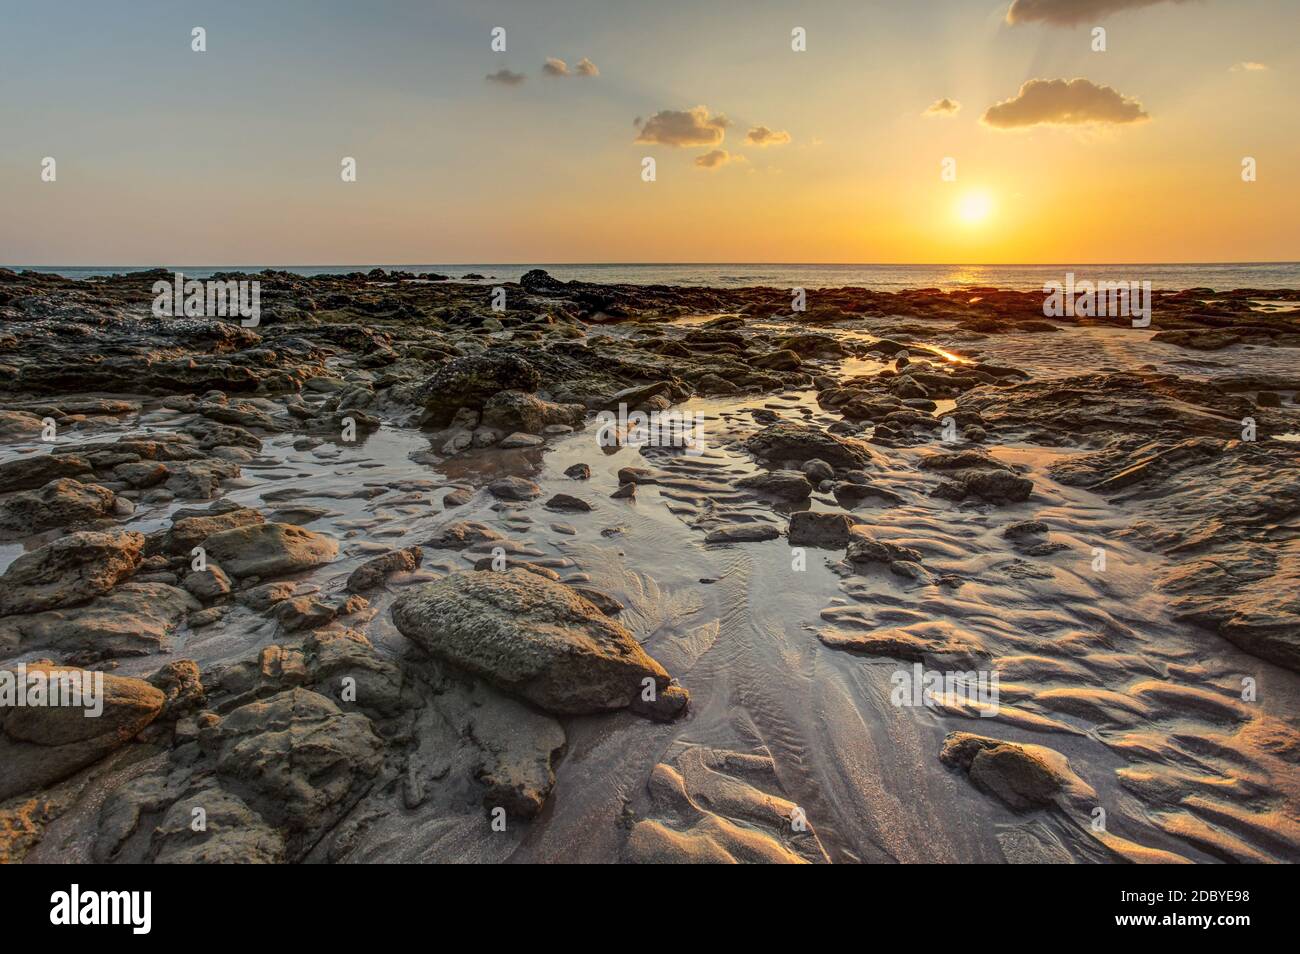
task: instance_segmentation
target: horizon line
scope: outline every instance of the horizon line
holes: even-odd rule
[[[1066,266],[1073,267],[1124,266],[1203,266],[1300,265],[1300,260],[1257,260],[1253,261],[1203,261],[1015,262],[785,262],[777,261],[743,262],[732,261],[708,262],[591,261],[547,262],[530,261],[514,262],[467,261],[461,262],[389,263],[368,262],[358,263],[261,263],[257,268],[382,268],[391,269],[439,266],[457,267],[478,266],[521,267],[717,267],[829,267],[998,268]],[[0,264],[0,268],[12,270],[84,268],[146,270],[158,268],[252,268],[256,263],[194,263],[179,264],[105,264],[101,263],[57,264]]]

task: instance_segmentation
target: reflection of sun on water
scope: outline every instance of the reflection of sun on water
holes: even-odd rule
[[[993,201],[991,196],[987,191],[977,190],[964,193],[959,200],[957,210],[958,218],[964,223],[970,225],[978,224],[986,220],[993,212]]]

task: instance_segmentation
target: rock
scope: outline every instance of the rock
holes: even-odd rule
[[[497,558],[493,556],[479,559],[473,565],[473,569],[482,571],[487,570],[499,572],[509,568],[519,568],[553,581],[560,581],[559,574],[549,568],[531,562],[515,559],[511,559],[502,566],[497,565]]]
[[[540,434],[545,427],[552,425],[563,425],[576,426],[585,419],[586,408],[579,404],[556,404],[518,390],[505,390],[494,395],[485,402],[482,416],[483,424],[509,432],[516,431],[531,435]]]
[[[216,561],[227,573],[236,577],[254,577],[264,578],[298,572],[332,561],[337,555],[338,545],[332,538],[291,524],[267,523],[248,525],[218,532],[206,538],[202,544],[210,560]]]
[[[429,381],[422,394],[426,409],[425,423],[445,427],[460,408],[482,410],[490,397],[502,391],[533,392],[540,385],[540,375],[528,361],[516,355],[492,351],[485,354],[454,358],[439,369]]]
[[[715,373],[709,373],[700,377],[696,382],[697,391],[701,394],[710,395],[737,394],[741,392],[741,387]]]
[[[273,610],[274,617],[287,632],[308,629],[316,629],[333,621],[338,613],[337,609],[312,596],[302,596],[287,599],[276,604]]]
[[[791,514],[788,536],[788,543],[793,546],[810,546],[831,549],[847,548],[851,528],[861,522],[851,514],[813,511],[798,511]]]
[[[542,446],[545,442],[543,438],[522,432],[517,432],[510,434],[499,442],[498,446],[504,449],[517,449],[521,448]]]
[[[0,463],[0,493],[40,488],[59,478],[77,478],[91,473],[92,469],[86,459],[70,454],[33,454]]]
[[[57,478],[37,490],[16,492],[0,502],[0,531],[13,535],[28,535],[55,528],[73,526],[113,516],[116,497],[112,491],[95,484],[84,484],[70,478]]]
[[[577,463],[565,469],[564,474],[572,479],[579,480],[585,480],[590,479],[591,474],[591,470],[590,466],[584,463]]]
[[[895,561],[906,561],[919,564],[922,560],[922,554],[913,548],[881,541],[859,527],[851,530],[846,552],[846,559],[852,564],[865,564],[874,563],[889,564]]]
[[[211,602],[229,594],[233,587],[230,579],[222,569],[215,565],[209,565],[206,569],[199,571],[190,571],[181,582],[181,587],[203,603]]]
[[[623,483],[615,492],[610,495],[611,499],[625,499],[632,500],[636,498],[638,484],[634,482]]]
[[[1032,480],[1004,470],[964,470],[955,475],[952,481],[942,483],[932,492],[933,496],[954,500],[962,500],[969,496],[974,496],[991,503],[1004,504],[1028,500],[1034,490]]]
[[[744,446],[759,459],[779,464],[793,462],[800,466],[811,460],[819,460],[837,469],[863,469],[877,464],[875,454],[862,442],[838,437],[809,425],[781,422],[766,427],[749,438]]]
[[[148,682],[164,694],[164,705],[158,717],[159,721],[172,721],[193,714],[206,706],[206,696],[198,666],[193,660],[183,659],[169,662],[148,678]]]
[[[654,472],[647,468],[637,467],[626,467],[618,469],[617,478],[620,484],[644,484],[651,485],[659,482]]]
[[[646,385],[637,385],[619,390],[603,401],[599,409],[617,413],[622,406],[629,412],[641,409],[647,401],[658,396],[669,394],[672,390],[671,382],[662,380]]]
[[[743,542],[758,542],[778,538],[780,534],[777,528],[768,524],[758,523],[731,525],[715,529],[706,534],[705,544],[725,544]]]
[[[459,550],[482,543],[503,540],[502,535],[490,526],[477,521],[459,521],[440,528],[436,535],[425,544],[431,548]]]
[[[33,414],[24,411],[0,410],[0,440],[11,441],[35,437],[41,434],[44,426],[41,418]]]
[[[1055,804],[1062,795],[1095,798],[1095,792],[1075,774],[1065,756],[1055,750],[1039,745],[1013,743],[962,732],[947,735],[940,758],[945,764],[963,769],[977,788],[996,797],[1014,811],[1022,812]]]
[[[474,491],[467,488],[456,487],[449,491],[442,499],[443,508],[449,508],[467,505],[474,496]]]
[[[662,696],[671,682],[663,668],[648,656],[629,631],[604,615],[597,607],[566,586],[513,567],[503,572],[479,571],[460,573],[407,591],[393,604],[392,619],[402,634],[429,653],[554,713],[585,714],[629,707],[639,700],[647,679]]]
[[[579,512],[588,512],[593,509],[589,503],[579,498],[563,493],[555,495],[548,500],[545,505],[547,509],[562,511]]]
[[[586,599],[608,616],[615,616],[622,612],[625,608],[621,602],[600,590],[591,587],[579,585],[571,585],[572,589],[581,596]]]
[[[831,480],[835,475],[834,470],[828,462],[814,458],[805,462],[802,467],[803,472],[813,483],[819,483],[824,480]]]
[[[140,489],[154,486],[166,480],[169,474],[168,465],[155,461],[141,461],[121,464],[113,468],[113,475],[119,480],[133,488]]]
[[[880,503],[891,505],[896,505],[904,502],[902,497],[892,491],[871,485],[854,481],[839,481],[832,484],[831,491],[837,502],[842,506],[848,508],[854,508],[869,500],[874,500]]]
[[[82,695],[83,705],[0,706],[0,778],[0,801],[61,781],[126,743],[159,715],[166,700],[163,693],[143,680],[81,670],[73,667],[32,664],[25,666],[29,687],[33,677],[41,682],[77,680],[80,687],[94,692],[94,683],[102,679],[102,713],[97,717],[87,717],[86,695]],[[1,678],[17,680],[17,670],[7,670],[15,675]]]
[[[349,576],[345,588],[347,592],[360,593],[383,586],[387,575],[402,572],[409,573],[417,569],[422,563],[423,551],[419,546],[412,546],[380,555],[362,564]]]
[[[236,600],[257,612],[265,612],[277,603],[291,597],[295,588],[293,584],[287,581],[279,581],[262,584],[242,591],[236,595]]]
[[[209,515],[193,516],[176,519],[161,541],[159,548],[162,552],[175,555],[188,555],[193,548],[200,545],[209,537],[221,531],[265,523],[265,519],[259,511],[249,508],[239,508],[231,511]]]
[[[0,616],[18,613],[32,613],[85,602],[95,596],[106,593],[131,576],[141,565],[145,539],[141,533],[124,531],[104,532],[80,531],[60,538],[36,550],[19,556],[0,577]]]
[[[751,360],[751,366],[765,369],[783,371],[795,370],[802,366],[802,361],[798,354],[791,350],[786,349],[771,352],[757,356]]]
[[[534,499],[542,494],[541,488],[535,483],[521,477],[507,476],[498,479],[489,484],[488,489],[491,494],[499,499],[513,501],[525,501]]]
[[[511,818],[532,819],[540,813],[555,783],[554,765],[568,743],[563,730],[558,722],[509,698],[497,697],[493,704],[476,707],[471,712],[468,731],[479,747],[481,753],[474,768],[474,776],[485,788],[483,803],[488,810],[502,806]]]
[[[38,613],[0,618],[0,647],[53,648],[90,660],[143,655],[159,651],[190,612],[199,610],[199,604],[184,591],[164,583],[131,583],[123,584],[83,605],[49,610]]]
[[[219,496],[222,481],[237,477],[241,471],[238,464],[213,457],[205,460],[179,462],[168,465],[168,478],[163,486],[180,500],[208,500]]]
[[[1039,520],[1024,520],[1008,524],[1003,530],[1003,536],[1010,539],[1018,539],[1028,536],[1048,533],[1049,529],[1047,524]]]
[[[813,491],[813,486],[805,474],[798,471],[777,471],[768,473],[761,473],[740,479],[735,486],[740,488],[754,491],[761,495],[789,503],[797,503],[807,499]]]
[[[239,792],[272,827],[285,831],[292,855],[312,845],[368,791],[383,762],[383,745],[366,716],[356,712],[342,712],[332,700],[308,689],[295,688],[241,707],[200,733],[199,745],[212,760],[221,785]]]

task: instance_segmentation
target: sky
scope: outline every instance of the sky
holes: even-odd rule
[[[192,2],[0,2],[0,263],[19,265],[351,264],[637,262],[1036,263],[1300,261],[1300,3],[1295,0],[787,0],[553,0]],[[343,157],[356,159],[356,182],[341,178]],[[192,50],[194,27],[206,30],[206,52]],[[505,29],[505,52],[491,49],[496,27]],[[1241,178],[1245,158],[1255,159],[1255,181]],[[55,159],[55,181],[42,180],[45,158]],[[1105,29],[1105,51],[1094,51],[1096,26]],[[655,160],[653,182],[643,178],[644,159]],[[792,49],[798,27],[806,49]]]

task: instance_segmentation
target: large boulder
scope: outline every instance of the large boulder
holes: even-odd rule
[[[108,532],[81,531],[64,536],[45,546],[17,558],[0,577],[0,616],[18,613],[31,613],[80,603],[107,592],[132,574],[140,566],[145,540],[142,534],[130,531]]]
[[[44,664],[32,664],[24,667],[29,699],[34,680],[63,683],[62,693],[75,679],[83,690],[82,705],[0,706],[0,800],[53,784],[92,764],[132,738],[159,715],[165,701],[164,693],[143,680]],[[91,689],[102,678],[102,693],[87,707],[85,691]],[[13,669],[0,673],[0,680],[16,687],[20,671]],[[102,703],[102,713],[92,717],[86,714]]]
[[[218,563],[227,574],[236,577],[270,577],[302,571],[332,561],[338,553],[338,543],[332,538],[291,524],[275,523],[256,523],[215,533],[201,543],[209,559]]]
[[[630,632],[568,586],[516,567],[500,572],[488,570],[459,573],[408,591],[394,603],[391,614],[398,629],[409,639],[434,656],[555,713],[582,714],[632,707],[654,717],[672,718],[686,707],[686,691],[672,684],[664,668],[646,653]],[[655,701],[642,702],[647,678],[653,685]]]
[[[522,357],[512,353],[490,353],[455,358],[438,369],[421,392],[425,407],[424,423],[444,428],[462,407],[481,411],[489,398],[501,391],[509,390],[534,392],[540,384],[540,376],[535,367]]]
[[[184,590],[161,582],[144,583],[128,582],[79,606],[57,608],[37,613],[4,617],[0,621],[0,655],[40,648],[49,648],[95,660],[144,655],[160,651],[190,613],[201,608],[200,604]]]
[[[862,442],[841,438],[812,426],[787,422],[778,422],[762,429],[745,441],[745,447],[758,458],[775,465],[791,463],[801,466],[806,462],[815,459],[825,462],[837,470],[860,470],[875,465],[875,454]]]
[[[17,458],[0,464],[0,493],[39,488],[58,478],[75,477],[90,473],[92,469],[89,463],[81,457],[72,455],[42,454]]]
[[[260,511],[250,508],[239,508],[234,510],[208,515],[196,515],[175,520],[171,528],[161,537],[160,548],[162,552],[175,555],[188,554],[192,548],[199,545],[207,538],[219,532],[245,526],[266,523],[265,518]]]
[[[49,529],[72,526],[113,516],[116,497],[112,491],[95,484],[84,484],[67,477],[53,480],[36,490],[22,491],[13,494],[0,503],[0,533],[12,536],[38,533]]]

